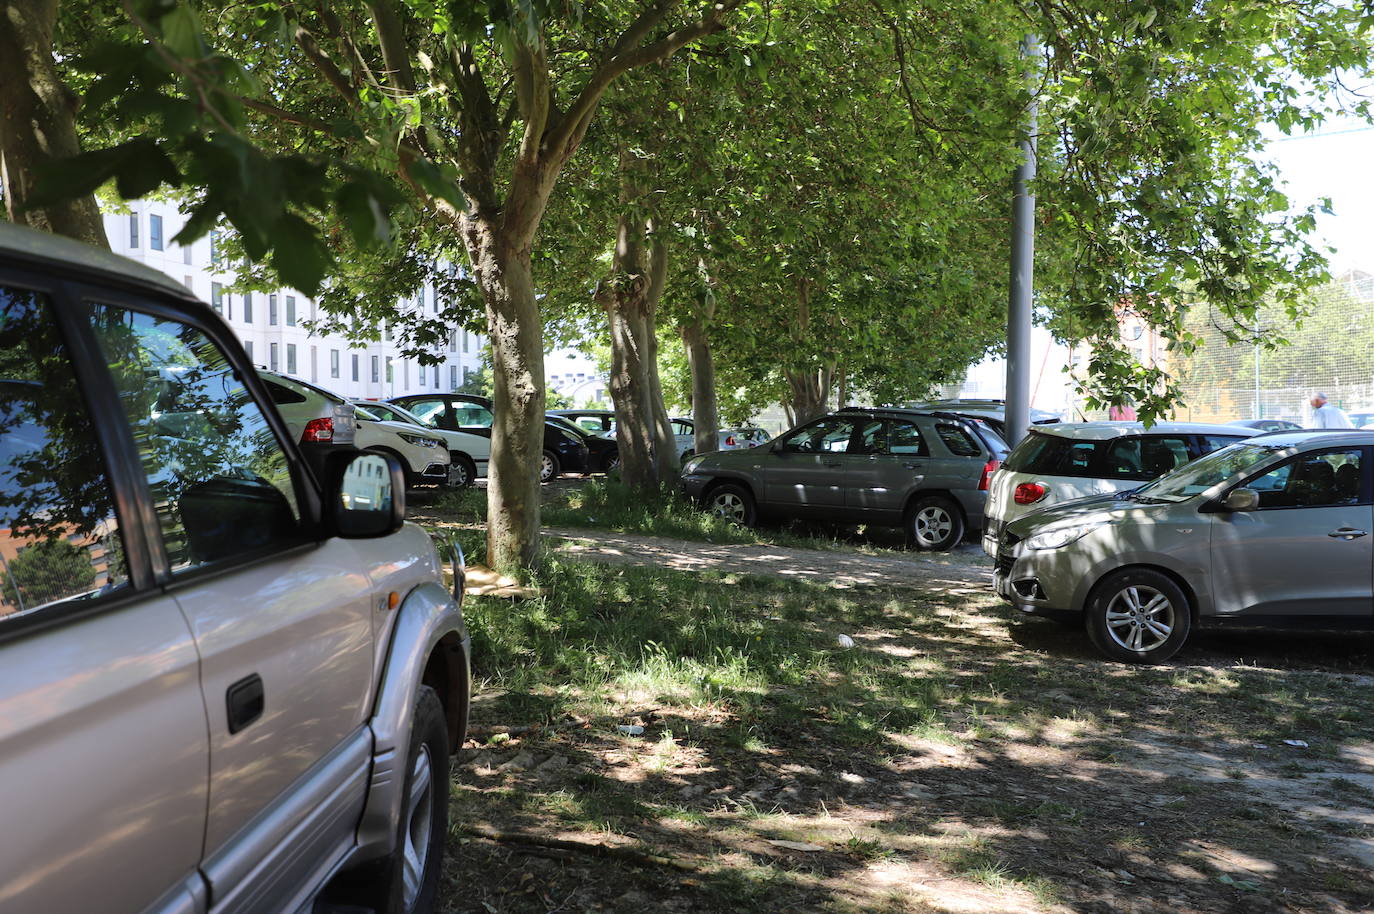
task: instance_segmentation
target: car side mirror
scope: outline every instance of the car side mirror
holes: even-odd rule
[[[1256,490],[1242,487],[1231,490],[1225,498],[1223,503],[1225,510],[1232,512],[1249,512],[1257,510],[1260,499],[1259,494]]]
[[[400,529],[405,519],[405,480],[404,473],[397,459],[388,455],[362,452],[332,455],[326,466],[326,505],[334,532],[344,538],[374,538],[388,535]]]

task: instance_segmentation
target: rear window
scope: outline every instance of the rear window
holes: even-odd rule
[[[284,386],[268,380],[263,379],[264,384],[268,391],[270,397],[275,404],[282,405],[303,403],[308,400],[305,396]]]
[[[1089,476],[1101,442],[1077,440],[1051,435],[1030,433],[1012,451],[1003,464],[1006,469],[1016,472],[1063,476]]]
[[[981,450],[966,430],[956,425],[945,423],[936,423],[936,430],[940,439],[951,455],[965,457],[981,455]]]
[[[1200,435],[1198,439],[1202,454],[1207,454],[1240,441],[1245,440],[1245,436],[1205,435]]]
[[[1186,463],[1191,459],[1185,438],[1179,437],[1153,436],[1130,436],[1116,439],[1107,446],[1102,471],[1102,477],[1146,480],[1156,478]]]

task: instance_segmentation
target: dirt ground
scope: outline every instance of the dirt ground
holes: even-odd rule
[[[1374,634],[1201,632],[1171,666],[1145,669],[1102,662],[1079,631],[1015,615],[987,594],[988,565],[972,545],[948,557],[706,544],[588,530],[548,530],[560,554],[580,561],[629,564],[707,577],[724,589],[748,574],[812,582],[823,580],[862,599],[933,606],[916,624],[874,613],[845,628],[853,648],[909,661],[909,676],[938,678],[954,697],[942,722],[955,736],[892,731],[864,748],[830,742],[823,724],[835,709],[808,697],[818,723],[769,727],[765,716],[743,721],[711,705],[686,706],[628,690],[602,718],[567,720],[508,736],[498,731],[521,726],[499,694],[477,694],[472,721],[478,733],[454,756],[452,830],[440,908],[454,912],[661,911],[1090,912],[1372,912],[1374,902]],[[834,706],[865,682],[835,682]],[[765,709],[796,696],[767,695]]]

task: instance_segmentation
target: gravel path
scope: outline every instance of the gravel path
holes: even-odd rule
[[[836,587],[910,585],[954,594],[989,590],[992,579],[990,562],[976,545],[965,545],[948,554],[908,552],[885,555],[764,545],[724,545],[601,530],[546,528],[543,535],[560,541],[555,548],[560,552],[574,554],[595,561],[667,568],[686,571],[708,570],[783,577],[816,582],[827,582]]]

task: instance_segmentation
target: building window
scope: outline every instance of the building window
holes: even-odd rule
[[[330,355],[330,378],[340,378],[340,352],[337,350],[331,350]]]
[[[450,378],[449,382],[451,391],[456,391],[459,385],[458,378],[458,366],[454,365],[450,365]]]
[[[212,270],[219,268],[222,255],[218,231],[212,231],[210,234],[210,262]]]
[[[269,343],[269,366],[270,370],[275,371],[279,370],[279,344],[275,342]]]
[[[318,383],[318,347],[312,345],[310,348],[310,378],[312,383]]]
[[[160,215],[150,215],[149,236],[149,245],[152,250],[160,251],[164,250],[163,237],[163,221]]]
[[[433,366],[433,385],[436,390],[440,389],[441,384],[440,377],[440,366]]]
[[[391,326],[389,324],[385,324],[383,333],[385,341],[392,341],[393,337]]]
[[[242,318],[245,323],[253,323],[253,301],[251,292],[245,292],[242,297],[243,313]]]
[[[216,282],[211,282],[211,300],[212,308],[218,313],[223,313],[223,295],[221,283]]]
[[[278,325],[279,320],[278,311],[278,299],[277,295],[273,294],[269,296],[269,311],[268,315],[269,319],[269,325],[274,326]]]
[[[183,283],[188,290],[194,291],[193,280],[192,276],[188,275],[183,277]]]
[[[296,326],[296,304],[294,296],[285,296],[286,312],[286,326]]]
[[[380,380],[379,365],[379,357],[375,355],[371,357],[371,379],[372,383],[378,383]]]
[[[360,380],[360,358],[358,354],[351,354],[351,377],[352,381],[356,382]]]
[[[408,361],[402,360],[403,385],[403,389],[409,391],[409,377],[410,379],[409,365]]]
[[[293,375],[297,374],[296,344],[287,343],[286,346],[286,373]]]
[[[394,371],[393,358],[389,356],[386,359],[386,383],[390,384],[394,383]]]
[[[449,352],[457,352],[457,340],[458,338],[457,331],[450,331],[448,342]]]
[[[188,243],[182,246],[183,258],[183,264],[190,265],[193,261],[193,255],[192,244],[188,242]]]
[[[465,329],[462,334],[462,352],[465,354],[469,352],[469,345],[470,335]]]
[[[253,341],[250,340],[243,343],[246,355],[251,363],[254,357],[254,346]]]

